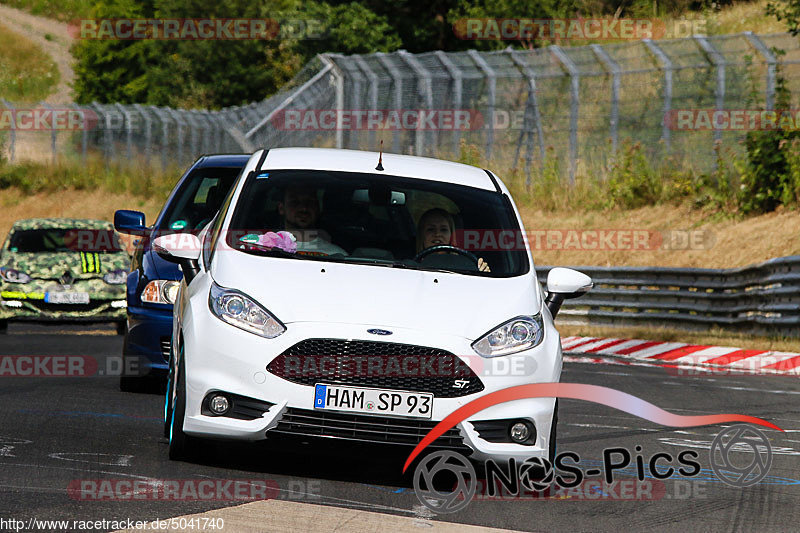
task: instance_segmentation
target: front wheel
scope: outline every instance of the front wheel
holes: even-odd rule
[[[196,446],[195,440],[191,437],[185,434],[183,430],[183,425],[185,417],[186,399],[185,368],[183,357],[179,362],[177,375],[175,381],[175,401],[170,413],[169,438],[169,460],[185,460],[190,458]]]
[[[4,334],[7,333],[8,325],[8,321],[6,320],[0,320],[0,334]]]
[[[554,463],[556,455],[557,441],[557,433],[558,411],[558,401],[556,398],[554,409],[549,440],[549,444],[548,457],[552,466]]]

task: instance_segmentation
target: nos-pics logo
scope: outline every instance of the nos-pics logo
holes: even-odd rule
[[[413,482],[415,493],[422,504],[437,513],[452,513],[465,508],[475,496],[479,483],[474,465],[464,456],[456,452],[445,450],[432,453],[422,458],[415,468]],[[772,464],[772,449],[766,434],[747,424],[738,424],[722,430],[714,439],[708,452],[712,469],[721,482],[739,488],[752,486],[766,477]],[[554,468],[548,459],[533,457],[518,464],[512,460],[508,464],[509,479],[503,480],[503,484],[512,486],[511,492],[526,489],[530,491],[541,492],[551,487],[556,478]],[[503,472],[498,466],[491,461],[487,461],[486,474]],[[495,480],[487,480],[485,487],[492,487]],[[513,472],[517,477],[512,482]]]

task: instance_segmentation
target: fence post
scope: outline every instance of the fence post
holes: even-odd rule
[[[162,137],[160,156],[161,160],[162,170],[166,170],[168,165],[169,137],[169,123],[163,108],[154,107],[152,108],[157,118],[161,125]]]
[[[81,108],[76,104],[71,105],[76,111],[80,112],[83,120],[83,125],[81,133],[81,160],[84,165],[87,161],[88,137],[88,127],[89,123],[86,112],[86,108]]]
[[[662,139],[664,140],[666,152],[670,152],[671,134],[667,118],[671,110],[671,106],[673,87],[673,64],[666,54],[654,43],[649,39],[643,39],[642,41],[653,56],[657,59],[664,71],[664,97],[662,123]]]
[[[151,118],[143,106],[139,104],[134,104],[133,106],[139,113],[145,124],[144,138],[145,137],[144,155],[146,163],[149,167],[150,163],[151,153]]]
[[[104,146],[103,151],[103,158],[107,168],[110,164],[110,161],[112,153],[112,146],[113,142],[111,130],[111,124],[110,122],[111,116],[104,107],[95,101],[92,104],[97,112],[99,112],[103,119],[103,142]]]
[[[51,133],[51,145],[52,159],[52,163],[55,164],[57,160],[57,130],[54,128],[52,128]],[[52,110],[52,106],[43,101],[38,105],[45,109]]]
[[[444,51],[435,51],[434,53],[445,69],[452,80],[453,86],[453,107],[456,111],[460,110],[462,103],[463,81],[463,77],[461,72],[450,59]],[[460,153],[460,144],[461,130],[456,127],[453,132],[453,153],[454,157],[458,157]]]
[[[535,74],[532,68],[520,57],[520,53],[516,50],[509,48],[505,51],[507,51],[515,65],[520,69],[527,79],[528,83],[528,95],[524,117],[525,123],[523,134],[527,134],[526,165],[526,186],[530,188],[531,182],[531,177],[530,170],[532,162],[533,152],[533,131],[531,127],[531,122],[535,124],[540,153],[540,167],[543,169],[545,158],[545,151],[541,121],[537,98],[537,92],[535,78]],[[519,139],[515,156],[513,169],[516,169],[519,153],[521,148],[522,134]]]
[[[14,107],[9,102],[2,98],[3,105],[10,111],[13,118],[13,123],[10,129],[10,145],[9,147],[10,157],[9,161],[14,162],[15,158],[16,130],[16,115],[14,112]]]
[[[365,79],[357,65],[354,65],[350,57],[338,56],[340,61],[337,65],[346,76],[346,77],[352,84],[352,89],[346,92],[350,94],[350,101],[347,109],[351,111],[358,111],[362,110],[361,97],[361,91],[362,83]],[[360,149],[360,136],[363,130],[354,124],[347,131],[347,141],[345,144],[352,149]]]
[[[576,168],[577,162],[577,135],[579,103],[579,71],[577,67],[559,46],[552,44],[549,48],[558,61],[562,64],[570,76],[571,86],[570,127],[569,154],[570,159],[569,174],[570,184],[573,185],[575,181]]]
[[[398,54],[414,71],[417,77],[417,88],[418,92],[423,94],[425,101],[425,105],[428,110],[432,110],[433,106],[432,83],[430,74],[419,62],[413,55],[404,50],[400,50]],[[426,152],[425,145],[426,132],[422,127],[421,120],[422,114],[418,115],[416,137],[415,155],[425,155],[430,152],[430,147]],[[435,137],[431,144],[436,145]],[[431,131],[429,137],[434,135]]]
[[[368,79],[368,94],[370,111],[376,111],[378,106],[378,77],[369,67],[364,59],[360,54],[352,56],[357,66]],[[376,131],[373,129],[369,129],[369,147],[372,151],[377,148],[375,140],[376,140]]]
[[[743,33],[749,42],[763,57],[767,65],[765,96],[765,108],[768,110],[773,110],[774,106],[777,58],[758,36],[749,31]]]
[[[399,113],[402,108],[402,87],[403,79],[398,69],[384,53],[379,52],[374,54],[379,61],[389,73],[392,81],[394,92],[394,108]],[[392,133],[393,140],[392,143],[392,149],[394,153],[402,153],[400,146],[400,138],[402,135],[402,130],[397,130]]]
[[[176,138],[177,146],[177,165],[183,165],[183,143],[184,139],[183,128],[183,124],[182,120],[175,110],[171,108],[163,108],[168,113],[175,123],[177,132]]]
[[[344,77],[343,73],[330,54],[320,54],[319,57],[325,64],[330,66],[335,82],[335,92],[336,122],[336,148],[340,149],[343,148],[343,124],[344,96]]]
[[[612,143],[612,153],[616,155],[618,143],[619,102],[620,79],[621,69],[619,65],[610,56],[603,48],[596,44],[592,44],[591,47],[599,61],[603,64],[604,68],[612,74],[612,82],[610,127],[610,131]]]
[[[726,67],[726,62],[724,58],[705,37],[699,36],[693,36],[693,37],[707,58],[716,68],[716,86],[715,90],[716,102],[715,108],[720,112],[724,107]],[[721,131],[714,123],[713,138],[715,142],[721,140]],[[714,165],[716,169],[716,158],[714,158]]]
[[[130,114],[127,109],[117,102],[114,106],[122,115],[125,122],[126,136],[126,154],[127,162],[130,163],[133,156],[132,153],[132,125],[130,117]]]
[[[491,159],[494,141],[494,131],[495,123],[494,116],[496,97],[496,73],[488,64],[482,56],[476,50],[469,50],[467,53],[483,73],[487,80],[488,86],[488,100],[487,105],[488,114],[487,124],[488,122],[486,158],[488,162]]]

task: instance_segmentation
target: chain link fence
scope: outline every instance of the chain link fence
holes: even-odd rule
[[[601,173],[627,140],[639,143],[654,166],[669,156],[700,172],[715,166],[714,142],[719,142],[728,150],[741,150],[743,128],[675,128],[674,113],[683,110],[772,110],[781,79],[790,91],[800,83],[800,41],[788,34],[760,35],[744,34],[571,47],[552,46],[531,50],[408,53],[404,51],[347,56],[327,54],[317,56],[280,92],[261,102],[214,111],[173,109],[143,105],[93,104],[79,109],[92,116],[91,127],[78,131],[6,131],[5,152],[8,158],[84,159],[93,152],[110,161],[136,162],[146,165],[185,165],[202,153],[249,152],[261,147],[314,146],[377,150],[382,140],[385,151],[456,159],[464,143],[475,146],[489,160],[506,168],[522,165],[530,183],[531,174],[547,165],[572,182],[576,175]],[[387,127],[387,113],[425,110],[469,113],[468,127]],[[376,128],[353,124],[353,117],[371,110],[383,112]],[[796,106],[798,90],[793,92],[791,105]]]

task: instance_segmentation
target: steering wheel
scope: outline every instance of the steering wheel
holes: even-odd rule
[[[414,262],[419,262],[426,257],[434,253],[441,252],[455,253],[466,257],[475,263],[477,267],[478,262],[478,258],[472,253],[466,250],[450,245],[436,245],[423,250],[414,257]]]

